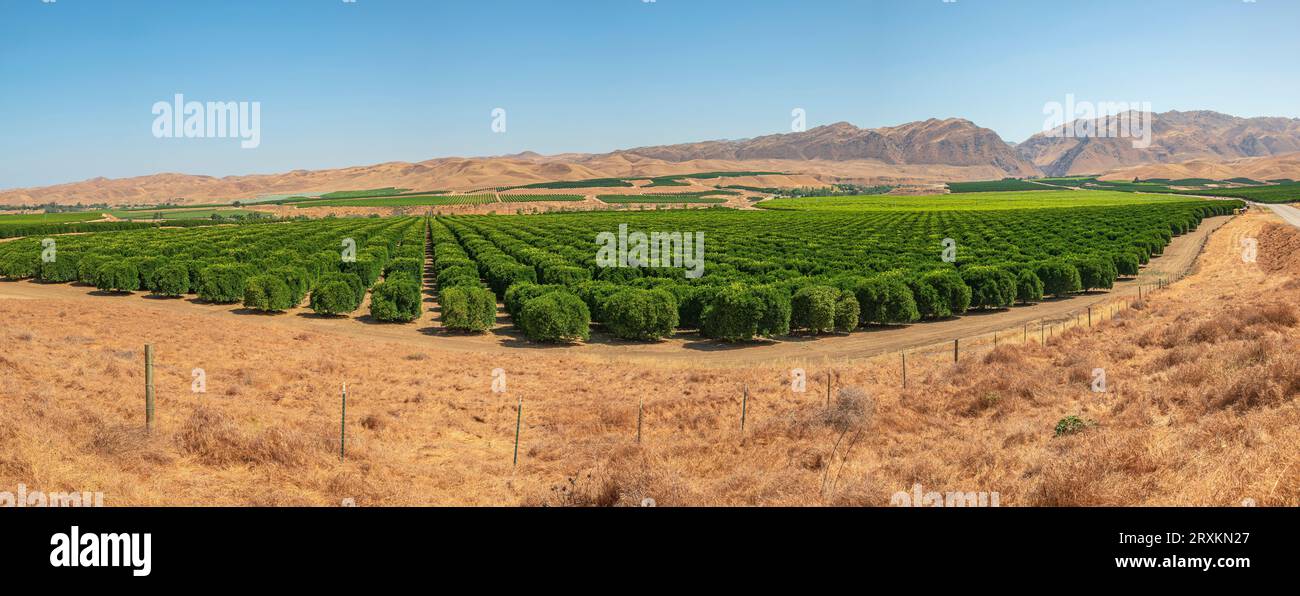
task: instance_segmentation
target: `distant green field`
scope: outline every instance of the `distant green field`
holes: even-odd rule
[[[956,182],[946,184],[951,193],[973,193],[1019,191],[1053,191],[1050,187],[1019,179],[1010,178],[996,181]]]
[[[394,187],[385,187],[373,189],[359,190],[338,191],[322,194],[319,198],[326,199],[334,199],[357,198],[388,196],[402,193],[410,189],[402,189]]]
[[[608,187],[630,187],[634,185],[620,178],[599,178],[574,181],[562,181],[537,183],[519,186],[509,187],[501,190],[520,189],[566,189],[585,188]]]
[[[562,194],[500,194],[499,196],[501,201],[507,203],[536,202],[562,201],[566,202],[581,201],[585,199],[584,195]]]
[[[86,211],[82,212],[52,213],[48,214],[20,214],[0,215],[0,224],[46,224],[80,222],[91,221],[101,219],[102,211]]]
[[[215,209],[197,209],[123,210],[108,211],[113,216],[120,219],[127,219],[139,221],[155,220],[155,214],[160,214],[159,219],[171,220],[202,219],[210,218],[214,215],[225,217],[239,216],[243,217],[259,213],[254,211],[241,209],[219,208]]]
[[[1300,201],[1300,183],[1224,189],[1210,189],[1202,192],[1207,195],[1245,199],[1265,203],[1284,203]]]
[[[496,196],[489,194],[478,194],[474,195],[408,195],[355,199],[319,200],[289,203],[298,208],[319,207],[386,207],[470,205],[496,202]]]
[[[725,198],[708,197],[697,194],[659,194],[657,195],[598,195],[597,199],[608,204],[717,204],[726,202]]]
[[[1100,191],[1081,192],[1069,190],[1055,191],[1047,191],[971,193],[915,196],[873,195],[842,197],[810,197],[768,200],[756,203],[758,207],[777,210],[826,211],[893,211],[902,210],[925,211],[966,211],[1109,206],[1174,202],[1184,202],[1185,198],[1136,195],[1131,193]]]

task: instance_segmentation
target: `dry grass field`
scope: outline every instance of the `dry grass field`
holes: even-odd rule
[[[362,505],[639,505],[647,498],[664,505],[889,505],[892,494],[920,484],[925,491],[998,492],[1001,506],[1184,505],[1300,505],[1300,260],[1300,233],[1254,211],[1214,232],[1194,274],[1090,329],[1074,327],[1043,345],[1013,343],[966,355],[955,365],[948,354],[909,357],[908,388],[902,389],[897,356],[840,365],[796,362],[741,368],[712,368],[681,362],[612,364],[594,357],[523,348],[497,353],[445,352],[431,335],[427,347],[261,324],[257,315],[231,319],[156,307],[147,298],[0,299],[0,490],[103,491],[106,505],[338,505],[348,498]],[[157,423],[152,434],[144,433],[142,345],[156,346]],[[340,386],[348,384],[346,460],[339,462]],[[1258,237],[1259,262],[1242,263],[1240,239]],[[517,399],[524,400],[517,467],[512,465]],[[790,392],[790,368],[806,368],[807,393]],[[1072,415],[1083,429],[1056,437],[1056,424]],[[507,393],[491,392],[494,368],[506,371]],[[194,368],[205,371],[206,393],[191,392]],[[829,407],[822,375],[832,368],[837,378]],[[1093,370],[1105,370],[1106,391],[1093,392]],[[742,388],[748,386],[745,427],[741,432]],[[642,441],[637,444],[638,404],[643,402]]]

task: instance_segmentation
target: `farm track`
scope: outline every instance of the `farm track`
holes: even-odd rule
[[[701,339],[694,333],[679,333],[675,338],[652,344],[619,341],[597,332],[589,343],[573,346],[547,346],[530,343],[512,328],[504,314],[498,311],[498,326],[489,334],[467,335],[445,332],[438,323],[433,294],[426,284],[425,313],[413,324],[399,325],[379,323],[364,314],[351,317],[321,317],[302,307],[276,315],[251,314],[239,305],[205,304],[194,298],[158,299],[137,291],[134,295],[106,296],[86,285],[46,284],[31,281],[0,282],[0,299],[64,299],[110,314],[113,301],[133,300],[153,308],[192,313],[205,311],[215,319],[256,319],[268,325],[355,338],[394,342],[441,350],[480,353],[523,353],[527,350],[608,361],[634,361],[700,366],[733,367],[769,362],[798,361],[802,362],[849,361],[987,335],[1006,330],[1021,331],[1026,325],[1067,321],[1091,306],[1137,295],[1139,284],[1148,288],[1158,280],[1174,281],[1191,272],[1210,234],[1229,220],[1231,215],[1206,218],[1195,231],[1175,238],[1160,257],[1152,259],[1135,280],[1120,281],[1110,292],[1098,292],[993,312],[975,312],[959,318],[815,338],[797,336],[781,340],[732,345]],[[356,313],[368,313],[365,303]]]

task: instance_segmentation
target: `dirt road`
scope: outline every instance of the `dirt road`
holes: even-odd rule
[[[381,324],[364,315],[348,318],[321,317],[304,308],[273,315],[255,313],[236,305],[205,304],[194,298],[160,299],[141,293],[130,295],[104,295],[89,286],[30,282],[0,282],[0,299],[57,299],[83,302],[85,308],[98,309],[111,316],[110,305],[123,300],[159,309],[207,312],[217,321],[233,317],[252,318],[271,325],[344,336],[406,343],[440,350],[483,353],[497,351],[520,354],[532,349],[552,355],[575,356],[610,361],[637,361],[702,366],[732,367],[768,362],[841,362],[930,346],[962,338],[964,346],[974,344],[974,340],[993,342],[992,334],[999,331],[1007,341],[1021,341],[1028,333],[1026,325],[1038,331],[1038,324],[1077,320],[1091,306],[1114,303],[1121,297],[1137,296],[1141,285],[1144,293],[1162,278],[1170,282],[1190,272],[1211,233],[1229,220],[1229,215],[1205,219],[1195,232],[1175,238],[1162,255],[1152,260],[1137,279],[1117,282],[1115,289],[992,312],[974,312],[959,318],[894,327],[862,330],[846,335],[814,337],[800,336],[736,345],[706,340],[693,333],[681,333],[673,338],[653,344],[620,341],[597,332],[589,343],[571,346],[538,345],[526,340],[512,328],[504,315],[499,316],[497,328],[484,335],[464,335],[445,331],[439,326],[431,295],[426,297],[427,311],[419,321],[406,325]]]

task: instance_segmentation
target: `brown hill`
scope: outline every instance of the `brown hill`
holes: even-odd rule
[[[1290,153],[1284,155],[1238,159],[1222,161],[1210,160],[1194,160],[1173,164],[1154,164],[1130,167],[1113,170],[1100,177],[1104,180],[1131,180],[1135,178],[1147,179],[1160,178],[1166,179],[1205,178],[1216,180],[1224,180],[1240,177],[1244,177],[1259,181],[1282,179],[1300,180],[1300,153]]]
[[[1300,151],[1300,119],[1264,117],[1258,118],[1242,118],[1211,111],[1170,112],[1152,114],[1152,144],[1145,148],[1134,148],[1132,138],[1067,137],[1050,132],[1038,133],[1015,147],[1020,156],[1030,161],[1048,175],[1093,174],[1141,164],[1166,164],[1197,160],[1219,161],[1251,157],[1271,156]],[[1103,130],[1112,124],[1115,116],[1093,119],[1096,130]]]
[[[744,160],[765,159],[846,161],[855,160],[872,160],[895,165],[921,165],[992,166],[1001,170],[1004,176],[1034,175],[1037,169],[1022,158],[994,132],[963,119],[950,118],[942,120],[934,119],[878,129],[862,129],[846,122],[817,127],[807,131],[768,135],[750,139],[715,141],[635,148],[620,152],[674,162],[704,159]]]
[[[397,162],[329,170],[297,170],[282,174],[217,177],[169,173],[121,179],[97,178],[81,182],[0,192],[0,205],[77,204],[103,203],[112,205],[172,203],[186,205],[237,200],[275,194],[316,193],[343,190],[396,187],[418,190],[467,190],[550,181],[618,177],[646,177],[716,171],[770,171],[784,174],[702,181],[712,184],[737,184],[768,187],[822,186],[837,182],[868,184],[915,184],[1000,178],[1006,174],[997,166],[900,165],[868,160],[839,161],[766,159],[745,161],[712,159],[669,162],[626,153],[588,156],[448,158],[415,163]]]

